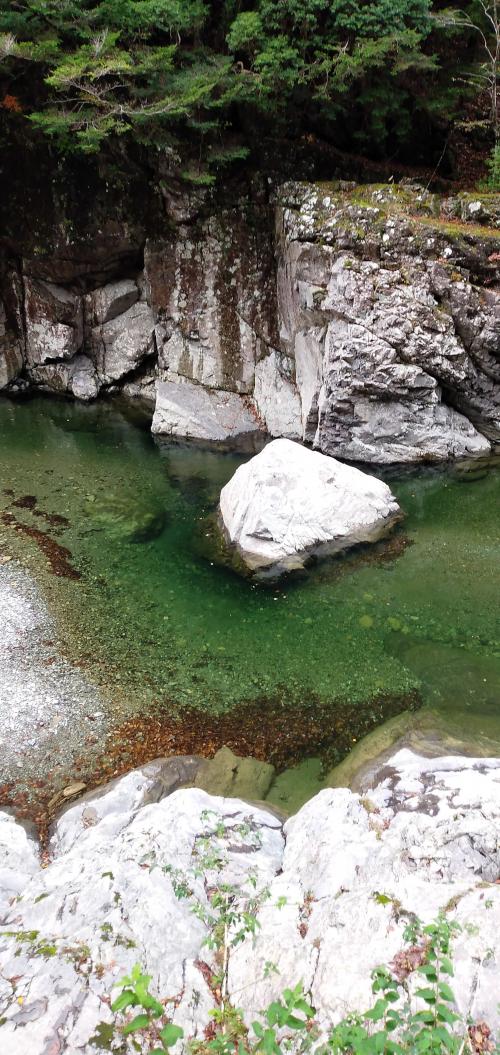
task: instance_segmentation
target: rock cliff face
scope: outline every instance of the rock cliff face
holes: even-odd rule
[[[254,446],[264,434],[304,440],[325,453],[366,462],[434,461],[487,453],[500,436],[500,208],[497,196],[440,198],[416,187],[295,184],[282,186],[271,205],[262,193],[215,210],[205,199],[166,200],[166,212],[154,231],[122,225],[102,232],[92,253],[70,237],[57,253],[4,254],[0,319],[0,387],[7,392],[36,388],[87,400],[121,389],[130,397],[142,396],[154,408],[153,429],[156,434]]]
[[[294,184],[282,189],[277,217],[279,246],[278,283],[282,348],[294,366],[296,386],[300,395],[302,437],[323,451],[354,460],[381,462],[438,460],[487,452],[489,439],[500,437],[500,359],[499,234],[496,229],[470,229],[441,215],[458,210],[460,203],[438,201],[433,195],[396,187],[340,189]]]
[[[372,789],[356,795],[346,788],[323,790],[284,824],[273,814],[241,800],[211,796],[198,788],[170,791],[179,780],[190,780],[185,759],[153,763],[72,806],[58,821],[51,842],[51,864],[41,867],[37,845],[13,818],[0,811],[0,1033],[8,1055],[89,1055],[104,1050],[122,1050],[119,1036],[112,1040],[110,997],[115,983],[138,962],[152,977],[152,990],[186,1034],[174,1051],[187,1051],[189,1039],[207,1037],[211,1010],[221,998],[215,980],[222,964],[215,936],[214,891],[230,892],[233,918],[226,931],[227,998],[242,1011],[249,1026],[284,988],[302,981],[315,1008],[320,1039],[350,1011],[363,1011],[371,1004],[371,970],[403,956],[403,930],[415,914],[427,924],[440,911],[463,926],[454,943],[454,989],[459,1012],[469,1023],[485,1023],[495,1034],[500,1026],[498,1003],[500,945],[499,760],[452,757],[424,759],[406,750],[397,752],[376,775]],[[244,911],[256,918],[255,932],[241,933]],[[407,982],[414,989],[422,977],[410,974]]]

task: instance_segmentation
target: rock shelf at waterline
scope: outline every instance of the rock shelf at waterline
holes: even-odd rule
[[[264,450],[240,467],[221,492],[219,509],[224,530],[248,569],[260,577],[277,578],[287,572],[302,569],[310,558],[336,554],[357,544],[376,541],[388,533],[402,513],[387,484],[360,470],[287,439],[275,439]]]

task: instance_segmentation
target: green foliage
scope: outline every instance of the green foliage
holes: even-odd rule
[[[331,1030],[325,1042],[320,1042],[315,1021],[315,1010],[307,998],[301,983],[283,991],[281,998],[273,1001],[252,1024],[251,1031],[246,1029],[241,1010],[221,1007],[213,1010],[214,1031],[206,1041],[191,1041],[187,1044],[196,1055],[281,1055],[293,1050],[298,1055],[443,1055],[458,1055],[472,1050],[467,1027],[456,1011],[454,994],[449,981],[453,974],[451,942],[459,927],[442,916],[424,928],[417,919],[407,926],[404,936],[406,947],[395,958],[392,971],[385,967],[376,968],[372,976],[373,1005],[362,1015],[348,1015]],[[122,1035],[147,1034],[156,1046],[157,1038],[164,1047],[147,1048],[151,1055],[158,1055],[184,1037],[184,1032],[166,1019],[165,1009],[149,992],[149,979],[136,965],[130,976],[121,980],[122,991],[112,1005],[113,1011],[122,1013],[138,1006],[144,1010],[118,1027]],[[159,1020],[154,1038],[151,1032],[152,1020]]]
[[[500,145],[496,145],[494,148],[488,161],[488,166],[489,174],[486,183],[489,190],[500,192]]]
[[[151,1050],[151,1055],[163,1054],[183,1036],[183,1030],[169,1021],[164,1021],[165,1015],[164,1007],[150,992],[151,976],[142,973],[140,966],[136,964],[132,969],[130,975],[123,978],[117,983],[121,988],[121,992],[111,1005],[113,1012],[118,1013],[134,1009],[141,1008],[139,1012],[133,1015],[122,1028],[123,1035],[147,1033],[155,1046]]]
[[[435,76],[438,62],[427,42],[433,26],[429,0],[267,0],[248,0],[243,9],[235,0],[85,0],[25,0],[21,3],[0,0],[0,58],[7,95],[19,100],[19,112],[13,105],[2,113],[6,121],[22,111],[33,127],[65,152],[99,153],[106,141],[125,136],[148,146],[163,147],[179,155],[179,169],[191,183],[210,184],[218,170],[247,156],[255,137],[245,129],[261,120],[281,135],[298,137],[312,126],[333,137],[337,123],[354,118],[358,140],[383,152],[387,137],[403,142],[411,136],[413,111],[425,105],[423,87],[426,77],[434,102],[439,93]]]
[[[209,1040],[201,1042],[191,1041],[191,1048],[196,1055],[234,1055],[235,1050],[240,1055],[251,1052],[266,1055],[281,1055],[288,1045],[283,1045],[284,1038],[308,1031],[315,1013],[314,1009],[305,997],[303,987],[301,982],[292,989],[285,989],[281,998],[272,1002],[259,1020],[252,1022],[252,1035],[245,1027],[241,1011],[233,1008],[216,1008],[211,1012],[216,1034]],[[110,1006],[117,1016],[137,1007],[144,1009],[120,1025],[120,1032],[123,1037],[137,1034],[148,1037],[155,1046],[148,1049],[149,1055],[159,1055],[175,1045],[179,1039],[184,1038],[184,1030],[167,1020],[165,1008],[151,994],[149,988],[151,977],[143,974],[139,965],[135,965],[130,975],[117,982],[122,991]],[[301,1043],[300,1050],[305,1050],[309,1045]]]
[[[448,980],[453,974],[450,947],[453,935],[460,928],[441,917],[423,929],[417,920],[405,929],[405,939],[411,944],[407,954],[400,957],[399,976],[385,968],[377,968],[372,975],[372,990],[377,999],[372,1007],[362,1015],[354,1015],[345,1019],[333,1030],[329,1039],[329,1048],[334,1055],[425,1055],[457,1055],[465,1046],[469,1047],[466,1027],[454,1009],[455,999]],[[406,979],[414,973],[421,983],[409,991]]]

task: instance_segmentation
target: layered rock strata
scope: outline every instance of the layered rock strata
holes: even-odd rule
[[[500,230],[498,194],[441,199],[417,186],[359,186],[339,182],[332,184],[289,183],[276,192],[274,204],[244,200],[226,209],[187,200],[169,204],[163,224],[132,246],[124,228],[119,240],[122,255],[117,257],[116,230],[109,237],[109,261],[105,241],[92,265],[75,242],[64,247],[64,256],[26,256],[20,265],[6,252],[1,273],[0,344],[0,388],[9,393],[32,387],[85,400],[119,390],[155,405],[154,430],[158,435],[246,446],[251,434],[304,440],[322,452],[350,460],[383,463],[436,461],[487,454],[500,438]]]
[[[396,187],[339,189],[295,184],[281,190],[277,214],[279,252],[278,285],[282,350],[293,366],[301,404],[299,435],[322,451],[365,462],[398,462],[443,459],[483,454],[500,435],[500,304],[498,285],[499,237],[495,229],[468,231],[466,225],[449,223],[438,213],[445,205],[426,193]]]

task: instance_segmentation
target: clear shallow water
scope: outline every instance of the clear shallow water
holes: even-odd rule
[[[197,536],[223,485],[239,463],[238,457],[167,445],[157,448],[150,434],[110,404],[84,407],[43,398],[24,403],[0,402],[0,510],[71,551],[66,561],[82,578],[43,576],[73,655],[87,660],[107,684],[116,687],[133,712],[160,706],[167,713],[236,713],[242,703],[265,715],[268,707],[283,715],[276,736],[287,726],[286,708],[302,709],[312,715],[345,714],[351,740],[384,716],[404,708],[407,695],[417,688],[423,700],[452,715],[475,714],[478,722],[500,722],[500,530],[500,474],[497,469],[471,482],[459,482],[451,472],[424,470],[387,477],[406,515],[403,533],[413,543],[394,559],[367,562],[359,557],[317,566],[303,579],[283,584],[277,589],[252,585],[200,556]],[[24,553],[35,552],[34,539],[15,531],[8,516],[3,522],[3,536]],[[39,567],[47,568],[46,556],[39,555]]]

